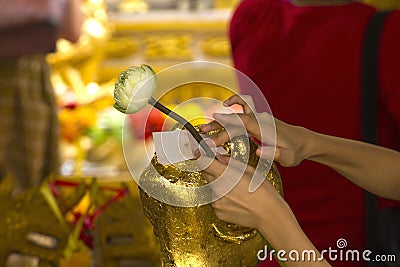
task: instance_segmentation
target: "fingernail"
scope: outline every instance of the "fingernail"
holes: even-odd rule
[[[220,154],[218,153],[216,153],[216,157],[218,160],[219,161],[226,164],[228,163],[227,159]]]
[[[214,114],[213,115],[213,116],[215,119],[222,118],[221,115],[222,114],[216,113]]]

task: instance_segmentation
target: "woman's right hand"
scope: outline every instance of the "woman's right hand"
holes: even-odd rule
[[[307,138],[307,134],[309,131],[304,128],[287,124],[275,118],[267,113],[256,113],[251,96],[234,95],[224,102],[224,106],[230,106],[237,104],[243,107],[243,113],[222,114],[218,113],[214,114],[214,121],[202,126],[201,129],[204,132],[208,132],[216,129],[223,130],[212,138],[217,146],[221,145],[234,137],[243,134],[245,130],[254,137],[262,142],[262,146],[256,151],[257,155],[263,158],[272,159],[272,158],[283,166],[289,167],[298,165],[301,161],[307,158],[306,150]]]

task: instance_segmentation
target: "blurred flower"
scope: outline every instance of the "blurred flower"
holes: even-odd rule
[[[156,88],[157,84],[157,78],[152,68],[148,65],[142,64],[141,67],[133,66],[121,72],[115,85],[114,96],[115,103],[114,107],[121,112],[130,114],[135,113],[142,109],[146,105],[153,94]]]
[[[97,113],[97,121],[94,126],[89,128],[87,132],[87,136],[92,139],[95,145],[100,145],[105,142],[108,138],[112,138],[117,141],[121,142],[122,135],[122,131],[124,126],[125,115],[121,113],[110,107],[106,109],[102,110]]]
[[[61,133],[61,137],[65,140],[69,142],[73,142],[75,141],[84,134],[85,134],[88,129],[96,123],[96,111],[88,106],[78,106],[74,108],[65,108],[59,111],[59,117]]]

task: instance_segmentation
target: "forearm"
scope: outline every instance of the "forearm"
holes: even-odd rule
[[[290,267],[314,266],[317,267],[330,266],[326,260],[322,258],[320,253],[306,236],[286,202],[282,201],[281,207],[273,210],[275,211],[265,211],[261,217],[261,222],[263,222],[258,228],[261,234],[266,238],[280,258],[280,260],[284,259],[285,264]],[[307,256],[311,254],[310,259]],[[270,222],[268,224],[264,222]],[[278,251],[284,251],[284,253]]]
[[[368,191],[383,197],[400,200],[400,153],[392,150],[373,145],[367,144],[362,142],[319,134],[302,128],[301,129],[304,133],[304,139],[305,144],[304,148],[305,158],[328,166],[332,168],[354,183]]]

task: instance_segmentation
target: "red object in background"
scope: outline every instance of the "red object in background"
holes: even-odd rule
[[[68,102],[70,103],[66,103],[63,107],[63,108],[70,109],[74,109],[79,105],[75,102]]]
[[[245,0],[240,5],[232,18],[230,36],[235,67],[250,77],[260,88],[268,101],[274,116],[286,122],[326,134],[352,139],[360,140],[361,134],[360,101],[361,55],[364,32],[369,18],[377,11],[373,8],[359,3],[352,3],[335,6],[307,6],[297,7],[285,0]],[[319,250],[336,248],[336,241],[340,238],[346,238],[349,249],[365,250],[365,242],[364,191],[327,167],[313,162],[305,161],[300,166],[292,168],[279,168],[283,181],[285,197],[307,235]],[[379,144],[400,151],[400,69],[398,65],[400,61],[400,11],[394,11],[387,20],[381,40],[380,79]],[[334,261],[332,266],[343,267],[365,266],[365,262],[347,262]],[[253,94],[242,87],[243,94]],[[259,99],[254,99],[256,105]],[[270,266],[264,262],[263,266]]]
[[[124,196],[129,194],[129,190],[127,188],[123,189],[113,187],[103,186],[100,188],[104,191],[115,192],[114,196],[110,198],[104,203],[98,207],[96,207],[95,211],[86,215],[78,212],[73,211],[73,207],[69,207],[64,200],[58,187],[68,187],[75,188],[79,186],[79,183],[60,180],[56,179],[55,181],[49,181],[48,185],[54,196],[58,198],[65,207],[67,211],[71,212],[74,217],[73,224],[75,228],[80,219],[85,216],[80,233],[79,238],[88,248],[93,249],[93,236],[92,232],[94,228],[94,221],[100,213],[104,211],[108,206],[117,201]]]
[[[147,140],[152,137],[152,132],[158,132],[162,131],[163,126],[165,119],[163,114],[159,110],[152,108],[149,114],[149,110],[142,110],[137,113],[133,114],[129,114],[128,117],[129,125],[135,137],[140,140]]]

